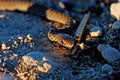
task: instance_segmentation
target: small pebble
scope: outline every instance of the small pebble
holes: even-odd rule
[[[110,7],[110,14],[118,20],[120,20],[120,3],[112,3]]]
[[[76,45],[79,46],[80,49],[83,50],[85,49],[86,45],[83,43],[78,44]]]
[[[112,66],[108,64],[104,64],[101,69],[103,73],[104,72],[110,74],[114,73],[113,72],[113,67]]]
[[[4,62],[8,60],[8,57],[6,56],[5,55],[2,59]]]
[[[25,39],[24,42],[24,43],[28,43],[32,41],[33,39],[30,34],[28,34]]]
[[[65,9],[65,4],[64,6],[63,2],[59,1],[59,3],[58,3],[61,8],[64,9]]]
[[[20,40],[21,44],[23,42],[23,38],[24,37],[20,36],[19,35],[18,40]]]
[[[2,59],[0,57],[0,63],[2,63]]]
[[[5,15],[2,15],[1,13],[0,18],[5,18]]]
[[[120,29],[120,21],[117,21],[113,23],[112,28],[113,29],[115,30]]]
[[[91,37],[98,37],[102,35],[102,29],[98,26],[96,26],[90,29],[90,33]]]
[[[3,50],[9,50],[10,48],[11,47],[7,47],[5,43],[2,43],[1,48]]]
[[[110,46],[111,45],[99,44],[97,47],[98,51],[102,54],[103,58],[109,62],[110,63],[116,63],[119,59],[120,61],[120,52],[116,49]]]

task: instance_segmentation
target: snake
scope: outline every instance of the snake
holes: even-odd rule
[[[40,4],[32,2],[26,1],[5,1],[7,0],[3,1],[5,0],[0,0],[0,11],[17,11],[25,13],[28,13],[40,16],[54,22],[57,22],[62,24],[62,26],[56,26],[56,29],[62,29],[60,30],[64,29],[69,28],[72,22],[72,20],[69,16],[64,13],[54,10],[50,8],[48,8]]]
[[[64,13],[54,10],[50,8],[48,8],[44,6],[33,2],[23,1],[2,1],[4,0],[0,1],[0,11],[21,11],[19,12],[34,14],[40,16],[49,20],[55,22],[62,24],[62,26],[58,26],[54,27],[58,30],[61,30],[66,29],[70,27],[73,21],[72,21],[71,17],[70,17]],[[51,29],[48,33],[48,39],[52,41],[54,41],[65,47],[69,48],[70,49],[72,48],[74,44],[74,40],[72,36],[69,35],[64,33],[60,33],[56,31],[52,30]]]

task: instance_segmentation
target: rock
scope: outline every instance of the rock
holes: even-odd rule
[[[113,72],[113,67],[111,65],[105,64],[104,64],[101,69],[103,73],[104,72],[110,74],[114,73]]]
[[[36,51],[32,51],[34,52],[31,52],[21,58],[18,62],[18,66],[16,68],[17,73],[18,71],[18,75],[19,75],[27,71],[28,71],[29,74],[29,69],[32,73],[36,72],[33,70],[36,70],[38,72],[45,73],[49,74],[53,72],[55,69],[57,67],[55,62],[54,62],[44,53]]]
[[[96,26],[90,29],[90,33],[91,37],[98,37],[102,35],[102,29],[98,26]]]
[[[113,23],[112,28],[113,29],[115,30],[120,29],[120,21],[117,21]]]
[[[114,63],[120,60],[120,52],[116,49],[110,46],[111,45],[99,44],[97,47],[98,51],[100,51],[104,59],[108,61],[110,63]]]
[[[116,18],[118,20],[120,20],[120,3],[112,3],[110,7],[110,14]]]
[[[27,57],[31,57],[34,61],[36,64],[37,62],[38,67],[42,66],[43,68],[47,70],[48,71],[41,70],[46,73],[50,71],[52,72],[54,70],[56,63],[51,60],[45,53],[39,52],[35,51],[37,52],[31,52],[26,55]],[[30,60],[27,60],[28,64],[29,62],[28,61]],[[32,65],[32,63],[29,64]],[[23,57],[25,57],[24,55]],[[51,65],[51,69],[50,67]]]

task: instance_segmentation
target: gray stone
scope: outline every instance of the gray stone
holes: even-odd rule
[[[102,71],[102,72],[110,74],[114,73],[113,72],[113,67],[112,66],[108,64],[104,64],[101,69]]]
[[[113,23],[112,28],[112,29],[117,30],[115,29],[120,29],[120,21],[117,21]]]
[[[110,63],[115,63],[120,60],[120,52],[116,49],[110,46],[111,45],[99,44],[97,47],[98,51],[100,51],[100,52],[105,60],[106,60]]]

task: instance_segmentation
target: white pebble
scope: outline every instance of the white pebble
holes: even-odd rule
[[[98,37],[102,35],[102,29],[98,26],[96,26],[90,29],[90,33],[91,37]]]
[[[84,43],[81,43],[76,45],[79,46],[80,49],[83,50],[87,47],[86,46]]]
[[[118,20],[120,20],[120,3],[112,3],[110,7],[110,14],[116,18]]]
[[[8,46],[4,43],[2,43],[1,49],[4,50],[9,50],[10,48],[11,47],[6,47]]]
[[[99,51],[100,51],[104,59],[108,61],[110,63],[116,63],[119,59],[120,61],[120,52],[116,49],[110,46],[111,45],[99,44],[97,48],[98,50]]]

